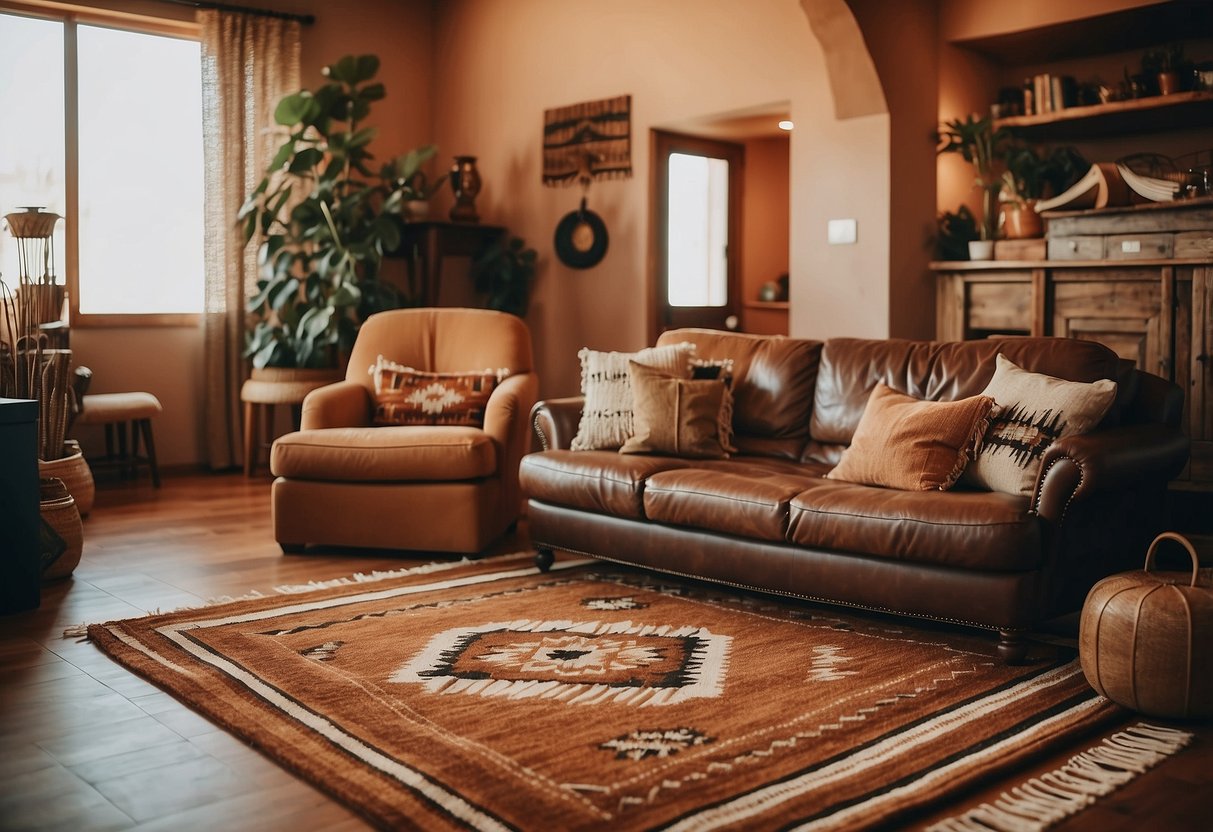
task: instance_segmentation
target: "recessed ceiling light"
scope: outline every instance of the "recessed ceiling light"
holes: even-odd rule
[[[784,119],[786,120],[782,120],[778,123],[778,127],[782,130],[787,131],[792,131],[794,127],[794,123],[790,120]]]

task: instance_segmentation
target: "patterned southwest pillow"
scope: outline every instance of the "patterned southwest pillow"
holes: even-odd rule
[[[483,427],[486,406],[493,391],[509,371],[488,369],[478,372],[454,373],[437,373],[420,371],[393,362],[380,355],[368,371],[374,378],[375,398],[374,425],[430,425]]]
[[[664,373],[633,361],[629,363],[633,400],[633,424],[635,433],[620,447],[620,453],[659,453],[688,458],[726,458],[736,449],[731,446],[732,428],[732,393],[723,379],[688,379]]]
[[[920,400],[878,383],[871,394],[851,442],[835,468],[825,476],[832,479],[911,491],[947,490],[954,485],[968,463],[989,422],[994,399],[981,395],[956,401],[937,402]]]
[[[617,449],[633,434],[631,383],[628,368],[630,360],[682,378],[690,378],[690,359],[694,356],[695,344],[688,342],[678,344],[647,348],[635,353],[601,352],[584,348],[578,352],[582,370],[582,394],[585,399],[577,433],[570,446],[572,450]]]
[[[1034,493],[1044,451],[1060,437],[1085,433],[1098,425],[1113,403],[1117,390],[1116,382],[1105,379],[1090,383],[1073,382],[1024,370],[999,353],[994,375],[982,394],[994,398],[998,409],[986,433],[980,453],[965,473],[963,482],[984,489],[1029,496]]]

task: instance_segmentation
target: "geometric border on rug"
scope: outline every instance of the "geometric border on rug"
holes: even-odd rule
[[[920,809],[1124,715],[1124,711],[1091,691],[1072,652],[1017,669],[1001,663],[983,637],[673,579],[590,560],[562,560],[542,574],[521,554],[425,566],[379,579],[92,626],[88,635],[103,651],[384,828],[518,828],[705,829],[755,825],[823,829],[863,828]]]

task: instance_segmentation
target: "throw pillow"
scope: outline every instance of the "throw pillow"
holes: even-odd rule
[[[1024,370],[999,353],[994,375],[982,394],[995,399],[998,410],[992,419],[980,452],[965,474],[964,483],[985,489],[1029,496],[1034,492],[1044,451],[1058,438],[1087,432],[1099,424],[1113,403],[1117,390],[1116,382],[1105,379],[1091,383],[1073,382]]]
[[[732,395],[724,380],[695,380],[667,374],[633,361],[629,364],[633,401],[633,417],[634,433],[620,448],[620,453],[660,453],[689,458],[726,458],[734,449],[731,444]]]
[[[509,371],[487,369],[479,372],[447,373],[426,372],[403,366],[380,355],[368,371],[374,378],[375,400],[373,423],[377,425],[431,425],[483,427],[486,406],[493,391]]]
[[[988,424],[994,400],[984,395],[948,402],[922,401],[878,383],[871,394],[849,447],[844,451],[837,466],[825,476],[832,479],[913,491],[946,490],[953,486],[969,461]]]
[[[632,434],[632,394],[628,365],[631,360],[681,378],[690,377],[689,363],[696,346],[688,341],[673,345],[647,348],[636,353],[602,352],[584,348],[578,352],[582,370],[582,392],[584,403],[577,433],[571,444],[571,450],[618,449]]]

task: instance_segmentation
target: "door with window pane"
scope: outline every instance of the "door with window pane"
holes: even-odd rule
[[[654,131],[657,164],[654,178],[657,227],[656,331],[682,327],[736,329],[740,315],[737,264],[739,260],[741,187],[744,159],[743,145],[660,131]]]

